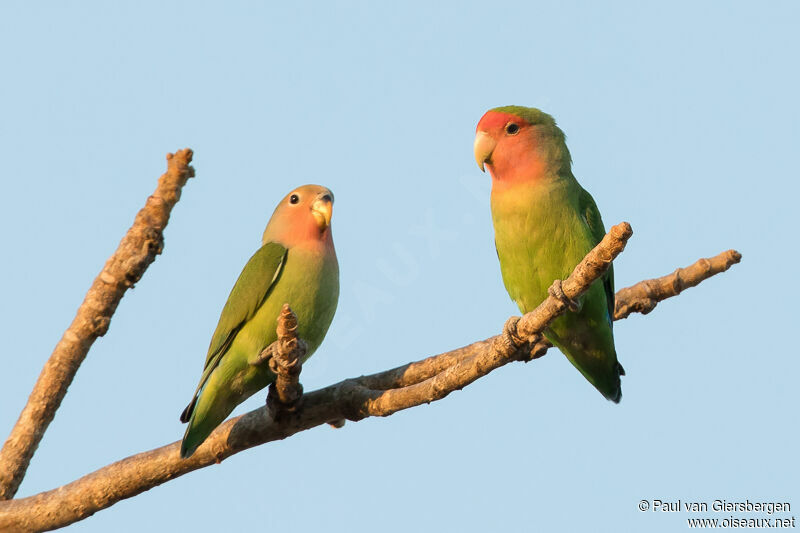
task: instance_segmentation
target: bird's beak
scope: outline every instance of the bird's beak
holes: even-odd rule
[[[474,155],[477,163],[480,169],[485,172],[484,163],[488,162],[491,163],[491,157],[497,141],[484,131],[478,131],[475,138],[474,145]]]
[[[332,207],[333,203],[331,195],[325,194],[318,198],[313,202],[311,210],[318,227],[321,231],[330,226],[332,214]]]

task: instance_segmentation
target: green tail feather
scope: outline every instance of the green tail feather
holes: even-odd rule
[[[202,391],[200,395],[192,401],[183,412],[181,419],[188,418],[188,425],[182,441],[180,453],[183,459],[190,457],[214,430],[218,426],[224,421],[233,410],[236,404],[235,402],[226,401],[228,398],[220,398],[218,394],[213,398],[206,398]]]
[[[586,337],[582,339],[574,336],[565,338],[561,337],[551,329],[547,329],[544,336],[564,354],[567,358],[596,389],[607,399],[615,403],[619,403],[622,397],[620,376],[625,375],[624,369],[616,360],[616,355],[613,344],[609,347],[587,341]],[[608,357],[609,351],[614,357]]]

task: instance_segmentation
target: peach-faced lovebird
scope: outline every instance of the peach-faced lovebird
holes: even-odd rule
[[[571,157],[565,142],[564,134],[551,116],[537,109],[518,106],[507,106],[489,110],[478,123],[474,147],[476,161],[482,170],[487,166],[492,177],[491,208],[495,232],[495,242],[503,279],[507,291],[523,313],[531,311],[545,299],[554,280],[564,280],[579,262],[606,235],[600,214],[592,197],[577,181],[571,170]],[[610,267],[606,274],[594,283],[570,311],[553,321],[544,334],[607,399],[617,402],[621,399],[620,375],[625,373],[617,360],[612,329],[614,305],[613,271]]]
[[[193,398],[179,418],[188,425],[181,447],[181,457],[189,457],[217,426],[242,402],[274,381],[275,377],[266,364],[255,365],[251,364],[267,346],[277,339],[277,319],[284,303],[288,303],[298,318],[298,336],[307,343],[306,359],[311,356],[321,343],[333,318],[337,306],[339,290],[339,270],[331,233],[333,194],[329,189],[316,185],[305,185],[290,192],[277,206],[263,234],[262,246],[248,261],[231,291],[211,340],[203,372]]]

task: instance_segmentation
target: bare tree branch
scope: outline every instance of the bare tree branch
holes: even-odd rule
[[[0,501],[12,498],[20,485],[33,455],[78,369],[96,338],[104,335],[108,329],[111,318],[125,292],[138,281],[163,248],[163,231],[168,222],[171,210],[180,198],[181,189],[195,171],[191,166],[192,150],[184,149],[167,155],[168,169],[160,178],[156,190],[136,216],[134,223],[92,284],[73,321],[60,340],[46,363],[18,420],[0,452]]]
[[[679,294],[686,289],[697,285],[704,280],[714,275],[728,270],[732,265],[740,262],[741,254],[735,250],[729,250],[711,258],[702,258],[688,267],[676,269],[673,273],[662,277],[643,281],[631,287],[621,289],[617,294],[615,313],[615,320],[626,318],[633,312],[646,314],[653,310],[660,301]]]
[[[566,301],[550,296],[535,310],[521,318],[513,317],[507,321],[502,334],[464,347],[380,373],[350,379],[304,395],[300,408],[279,420],[272,420],[265,406],[223,423],[189,459],[181,460],[179,456],[179,442],[129,457],[100,469],[62,487],[22,499],[0,502],[0,530],[37,531],[62,527],[90,516],[96,512],[191,471],[219,462],[236,453],[259,444],[282,439],[333,420],[344,418],[356,420],[371,416],[387,416],[400,410],[440,399],[511,361],[534,359],[546,351],[547,347],[539,332],[565,309]],[[622,249],[630,235],[630,227],[626,224],[617,225],[561,285],[566,299],[575,299],[603,272]],[[722,270],[694,269],[690,267],[662,278],[666,284],[681,271],[683,287],[692,286]],[[628,305],[627,298],[641,299],[638,284],[616,294],[621,306]],[[278,350],[277,341],[268,350]],[[719,257],[710,260],[714,265]]]

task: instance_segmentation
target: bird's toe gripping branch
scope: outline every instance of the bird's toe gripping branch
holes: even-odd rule
[[[271,371],[275,374],[276,379],[269,387],[267,398],[267,408],[272,419],[277,421],[285,414],[295,412],[301,404],[303,393],[303,387],[298,380],[302,369],[302,362],[307,350],[305,342],[297,335],[298,321],[288,304],[284,304],[277,321],[277,340],[265,349],[259,357],[259,362],[267,362]]]
[[[570,312],[578,312],[580,309],[580,303],[573,299],[567,297],[564,292],[562,286],[562,280],[556,279],[548,289],[548,294],[556,299],[566,307]]]
[[[517,325],[520,319],[518,316],[512,316],[504,323],[501,339],[506,348],[510,353],[514,351],[524,351],[529,343],[517,333]]]
[[[512,316],[504,324],[502,333],[498,340],[502,346],[500,349],[505,353],[509,354],[516,353],[516,359],[527,362],[542,356],[550,346],[540,333],[528,338],[518,332],[517,325],[522,317]]]

